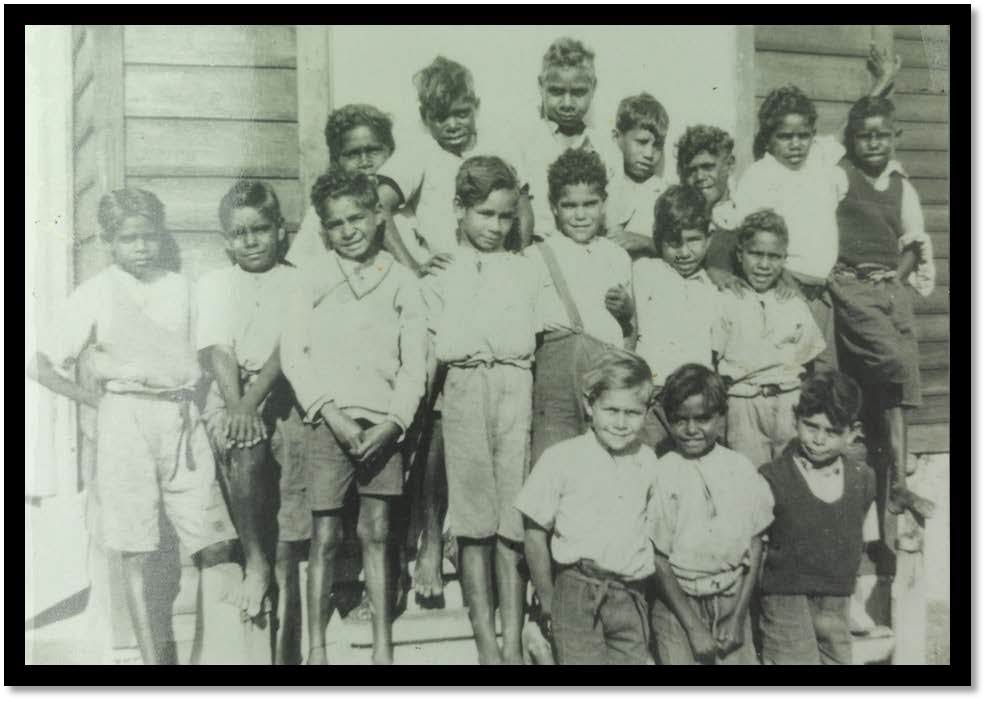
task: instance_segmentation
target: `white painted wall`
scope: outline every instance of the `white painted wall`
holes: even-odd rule
[[[566,35],[582,40],[595,51],[598,85],[591,114],[591,123],[609,130],[613,125],[617,105],[621,98],[647,90],[667,108],[671,123],[666,149],[667,174],[673,174],[674,142],[689,124],[708,123],[736,133],[737,86],[736,82],[737,32],[733,26],[587,26],[453,27],[415,26],[390,27],[333,25],[330,43],[332,55],[332,100],[335,107],[351,102],[366,102],[379,107],[394,117],[399,148],[402,133],[418,128],[417,98],[410,78],[439,54],[462,63],[472,71],[481,101],[479,130],[503,129],[510,124],[537,119],[539,103],[537,80],[543,53],[554,39]]]

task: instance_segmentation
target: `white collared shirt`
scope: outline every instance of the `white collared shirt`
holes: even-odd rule
[[[633,263],[633,286],[637,315],[639,335],[636,352],[649,363],[656,386],[663,386],[668,376],[684,363],[698,363],[712,368],[712,331],[714,322],[718,319],[718,307],[721,296],[703,268],[687,280],[662,259],[642,258]]]
[[[626,251],[608,239],[596,237],[586,244],[579,244],[562,233],[547,239],[544,245],[549,246],[553,252],[582,321],[582,331],[600,340],[620,347],[623,343],[623,333],[619,323],[605,307],[605,294],[611,287],[623,287],[630,295],[632,275],[631,260]],[[547,331],[562,330],[574,331],[571,321],[538,247],[531,246],[523,253],[543,267],[544,284],[549,289],[541,296],[542,307],[540,314]]]
[[[515,501],[516,508],[551,533],[552,559],[561,564],[571,564],[583,559],[590,559],[599,567],[631,579],[646,578],[654,572],[654,552],[650,541],[649,505],[653,498],[658,471],[658,460],[653,451],[642,445],[634,455],[614,457],[600,443],[590,429],[581,436],[563,441],[547,449],[536,464]]]
[[[236,266],[207,273],[199,279],[197,293],[198,305],[197,344],[199,349],[220,345],[232,347],[241,369],[250,372],[259,372],[277,346],[285,319],[295,312],[290,306],[296,290],[303,286],[303,278],[295,267],[279,264],[264,273],[250,273]]]
[[[331,266],[326,266],[321,294],[314,299],[304,288],[299,292],[281,340],[282,367],[310,421],[314,420],[324,404],[331,401],[352,416],[376,422],[391,419],[404,431],[410,426],[425,390],[427,327],[425,309],[420,287],[413,273],[396,262],[389,253],[382,251],[366,264],[357,264],[330,252]]]

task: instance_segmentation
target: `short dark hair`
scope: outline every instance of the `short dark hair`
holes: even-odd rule
[[[395,149],[395,143],[393,135],[393,124],[391,118],[374,106],[363,104],[349,104],[331,112],[327,120],[324,132],[326,144],[330,155],[330,159],[334,161],[338,160],[342,146],[343,140],[347,132],[357,127],[365,126],[372,130],[375,135],[392,153]]]
[[[786,116],[792,114],[798,114],[805,117],[810,127],[814,129],[817,119],[817,111],[811,100],[797,87],[793,85],[788,85],[773,90],[765,99],[758,111],[758,118],[759,128],[754,140],[753,149],[755,158],[759,158],[766,153],[768,143],[772,134],[780,125]]]
[[[784,218],[773,210],[765,208],[756,211],[746,216],[737,229],[737,238],[738,246],[744,246],[756,233],[764,231],[773,233],[787,245],[789,239],[788,230]]]
[[[475,107],[479,105],[479,99],[475,93],[472,74],[464,65],[438,55],[429,65],[415,73],[412,80],[418,95],[420,116],[425,121],[432,119],[444,119],[449,113],[453,104],[457,101],[463,99],[469,100]]]
[[[643,92],[637,95],[623,98],[619,103],[616,116],[616,130],[622,134],[634,129],[645,129],[653,134],[657,142],[663,144],[667,135],[669,126],[669,117],[667,111],[657,99],[647,92]]]
[[[653,235],[656,246],[660,252],[663,242],[675,243],[680,241],[682,232],[686,230],[699,230],[708,236],[708,232],[710,220],[707,214],[707,204],[702,192],[692,186],[677,184],[666,189],[657,199],[654,212],[655,216]]]
[[[689,162],[701,153],[707,152],[719,157],[732,155],[734,147],[734,140],[726,131],[715,126],[703,125],[694,125],[687,128],[676,144],[677,154],[677,168],[680,178],[684,180],[684,171]]]
[[[112,191],[101,197],[97,212],[97,220],[101,230],[100,235],[104,241],[109,242],[113,240],[123,223],[128,217],[137,216],[143,216],[150,220],[159,232],[163,234],[165,230],[165,209],[163,204],[155,194],[147,190],[136,188],[125,188]]]
[[[543,56],[540,79],[552,68],[565,68],[580,67],[589,69],[593,74],[593,79],[595,83],[594,52],[582,42],[570,37],[562,37],[554,40]]]
[[[566,186],[581,184],[595,186],[602,198],[606,199],[607,173],[606,168],[599,155],[595,152],[582,149],[575,149],[569,148],[549,166],[547,176],[548,180],[549,202],[554,205],[558,202],[562,195]]]
[[[882,96],[866,96],[857,100],[852,106],[849,112],[844,132],[844,144],[852,154],[851,146],[854,133],[856,129],[856,125],[870,117],[885,117],[892,121],[895,117],[895,105],[889,98]]]
[[[495,190],[518,190],[519,185],[517,176],[513,168],[500,158],[495,156],[473,156],[463,161],[457,173],[455,181],[455,194],[460,205],[465,208],[469,208],[485,201]]]
[[[653,379],[651,370],[645,360],[634,353],[616,348],[610,348],[597,357],[588,371],[583,375],[582,382],[583,395],[591,405],[606,391],[628,389],[646,385],[648,389],[647,402],[653,391]]]
[[[217,211],[223,231],[230,231],[232,213],[234,209],[249,207],[257,210],[274,224],[280,225],[283,221],[278,198],[272,187],[263,181],[248,179],[241,179],[236,181],[227,193],[222,198]]]
[[[725,414],[727,410],[727,392],[723,381],[712,369],[700,364],[690,363],[682,366],[671,373],[666,380],[662,391],[661,404],[666,416],[670,419],[675,416],[683,403],[691,396],[702,395],[705,407],[714,414]]]
[[[857,421],[863,402],[862,392],[859,385],[854,379],[842,372],[828,369],[814,373],[803,381],[799,400],[795,407],[795,417],[804,418],[823,413],[833,426],[840,430],[845,430]]]
[[[349,173],[338,167],[332,167],[316,180],[311,189],[311,203],[315,209],[320,219],[324,224],[328,219],[327,200],[345,197],[351,197],[362,207],[369,210],[375,208],[379,202],[376,188],[373,180],[365,172]]]

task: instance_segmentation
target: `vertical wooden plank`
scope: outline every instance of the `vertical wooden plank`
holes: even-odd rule
[[[324,137],[324,129],[327,117],[333,106],[331,75],[331,29],[326,26],[307,26],[299,25],[296,29],[297,58],[296,65],[298,111],[299,171],[303,202],[307,202],[310,189],[316,178],[328,165],[328,155]]]
[[[735,73],[737,99],[735,145],[734,152],[736,159],[735,173],[738,177],[753,161],[753,138],[757,128],[755,98],[756,71],[755,62],[755,30],[753,25],[738,25],[736,30],[737,54],[736,75]]]
[[[123,42],[123,27],[119,25],[89,27],[89,32],[94,42],[94,83],[96,111],[94,115],[94,128],[98,146],[97,186],[101,195],[114,189],[124,187],[125,179],[124,83]]]

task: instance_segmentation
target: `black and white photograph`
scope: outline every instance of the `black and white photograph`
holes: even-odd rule
[[[25,665],[540,665],[950,665],[950,25],[53,25],[25,25]],[[951,490],[968,501],[970,481],[962,453]]]

